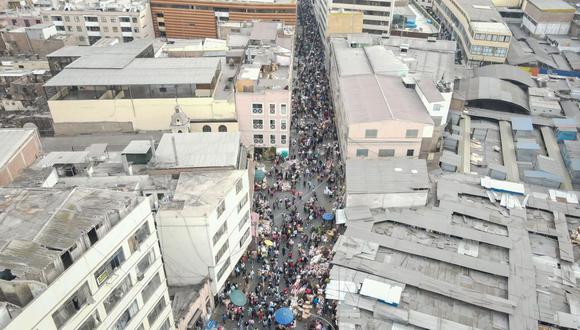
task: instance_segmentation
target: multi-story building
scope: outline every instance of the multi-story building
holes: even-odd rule
[[[335,118],[343,159],[405,157],[415,158],[429,151],[433,135],[434,123],[415,88],[416,80],[408,75],[410,69],[390,51],[379,45],[353,49],[344,38],[333,38],[331,41],[330,86],[336,114]],[[439,94],[440,101],[445,102]]]
[[[213,1],[209,0],[202,1],[196,0],[151,0],[151,7],[156,37],[179,38],[201,38],[205,37],[214,38],[218,37],[217,24],[224,21],[248,21],[255,20],[278,21],[288,25],[296,25],[296,0],[269,0],[261,1],[257,0],[243,1],[237,0],[233,1],[217,0]]]
[[[255,22],[251,31],[245,51],[245,56],[235,83],[235,94],[237,117],[241,133],[242,141],[245,145],[254,145],[257,152],[261,152],[268,148],[279,154],[288,154],[291,120],[292,68],[293,57],[292,53],[294,37],[292,29],[284,29],[281,24],[273,22]]]
[[[321,36],[325,39],[334,33],[357,33],[358,22],[355,17],[344,16],[344,13],[358,12],[362,13],[362,31],[371,34],[385,35],[390,35],[390,29],[394,9],[395,1],[391,0],[386,0],[370,1],[364,0],[360,1],[348,0],[314,0],[314,11]],[[352,30],[344,31],[344,23],[351,24]],[[335,24],[339,22],[343,24]]]
[[[169,173],[179,177],[175,190],[160,201],[157,216],[157,222],[168,278],[168,283],[172,286],[198,285],[209,278],[211,291],[214,295],[218,293],[251,241],[250,218],[250,176],[246,160],[247,156],[240,144],[240,133],[173,133],[163,135],[155,154],[156,168],[161,173]]]
[[[511,39],[511,33],[508,27],[502,20],[502,18],[490,0],[435,0],[433,8],[435,12],[441,19],[441,23],[447,30],[451,31],[452,37],[457,40],[462,52],[464,61],[473,65],[479,65],[485,63],[504,63],[506,59]]]
[[[0,14],[0,27],[7,27],[11,26],[16,27],[29,27],[37,24],[41,24],[42,22],[40,11],[38,8],[19,8],[15,9],[8,9],[1,13]]]
[[[0,308],[2,315],[0,326],[6,329],[173,329],[174,323],[158,241],[149,199],[138,197],[133,193],[88,188],[60,189],[55,188],[41,189],[6,188],[1,190],[0,217],[4,229],[1,234],[0,266],[3,270],[0,274],[2,281],[0,285],[1,297]]]
[[[139,130],[164,130],[169,128],[176,104],[191,120],[191,131],[238,131],[232,82],[236,70],[225,64],[225,57],[173,58],[165,57],[153,58],[152,41],[141,40],[130,44],[122,44],[110,47],[66,47],[48,56],[53,72],[65,67],[44,85],[49,97],[48,104],[53,119],[56,134],[74,134],[95,132],[120,131],[131,132]]]
[[[138,39],[154,39],[153,23],[148,1],[144,0],[135,1],[123,0],[117,0],[109,2],[77,0],[64,3],[54,3],[52,8],[41,10],[42,19],[44,23],[53,23],[59,32],[73,35],[77,40],[79,45],[92,45],[102,38],[113,38],[123,42],[128,42]]]
[[[522,22],[522,26],[533,35],[541,36],[548,35],[566,35],[570,30],[571,24],[576,13],[576,9],[565,1],[559,0],[527,0],[523,6],[524,14]]]

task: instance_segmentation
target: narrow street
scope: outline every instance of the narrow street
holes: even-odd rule
[[[338,235],[334,221],[322,221],[343,207],[344,176],[333,118],[334,114],[330,104],[328,83],[324,69],[324,52],[309,0],[298,1],[298,23],[295,50],[295,62],[290,155],[288,159],[278,158],[272,162],[255,161],[259,167],[265,168],[266,174],[263,183],[257,180],[252,209],[258,216],[257,236],[229,278],[219,298],[212,318],[224,329],[336,329],[334,304],[325,300],[325,289],[329,275],[329,262],[333,245]],[[275,321],[274,312],[282,307],[291,307],[295,320],[293,324],[282,326]],[[230,293],[236,289],[241,290],[247,298],[247,303],[242,307],[231,304]]]

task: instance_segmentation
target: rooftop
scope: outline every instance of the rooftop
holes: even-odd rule
[[[564,12],[570,12],[574,13],[576,11],[574,7],[569,4],[569,3],[562,0],[527,0],[539,9],[543,11]]]
[[[3,168],[5,165],[13,156],[23,145],[27,141],[33,137],[36,134],[34,129],[3,128],[4,129],[0,129],[0,141],[3,141],[0,144],[0,168]]]
[[[52,4],[58,4],[58,6],[50,9],[56,10],[75,11],[93,11],[116,12],[138,12],[146,9],[147,7],[148,1],[144,0],[114,0],[110,1],[88,0],[70,0],[65,3],[63,2],[57,2],[53,1]]]
[[[405,159],[381,160],[359,159],[352,159],[346,161],[346,186],[348,194],[370,194],[393,193],[400,193],[413,192],[417,190],[425,190],[431,187],[428,178],[426,161],[422,159]]]
[[[155,159],[157,167],[201,168],[226,167],[237,168],[240,157],[245,157],[240,150],[240,134],[227,132],[213,132],[209,133],[167,133],[163,135],[155,152]]]

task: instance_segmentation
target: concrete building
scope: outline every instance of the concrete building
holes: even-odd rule
[[[433,7],[434,11],[441,19],[442,25],[451,32],[454,39],[459,40],[464,60],[468,63],[472,65],[478,66],[483,63],[504,63],[509,49],[511,38],[511,32],[507,25],[503,22],[501,17],[490,0],[436,0]]]
[[[423,7],[423,3],[420,4],[416,1],[412,0],[410,1],[403,1],[395,3],[391,28],[391,35],[412,37],[419,38],[430,38],[435,39],[439,36],[440,30],[440,25],[430,13]]]
[[[2,202],[0,212],[4,229],[1,236],[0,264],[2,268],[1,326],[6,329],[121,329],[132,328],[169,330],[173,328],[174,324],[156,231],[148,199],[137,197],[133,194],[108,190],[86,188],[64,189],[36,189],[6,188],[0,192]]]
[[[346,161],[346,207],[353,207],[365,206],[371,208],[391,208],[424,206],[427,202],[427,197],[430,186],[427,170],[426,161],[421,159],[393,159],[389,160],[381,159],[352,159]]]
[[[153,48],[150,41],[143,41],[109,47],[67,47],[48,56],[52,71],[62,70],[44,85],[49,97],[48,104],[54,121],[55,133],[61,135],[72,135],[81,133],[118,131],[131,132],[142,130],[165,130],[170,128],[171,120],[176,104],[191,119],[191,132],[226,131],[238,131],[232,80],[236,70],[224,64],[226,58],[216,57],[184,58],[170,58],[166,57],[152,58]]]
[[[92,45],[102,38],[111,38],[116,39],[120,42],[130,42],[136,39],[154,39],[153,23],[148,1],[142,0],[135,1],[123,0],[117,0],[106,2],[95,0],[73,0],[66,3],[54,1],[50,8],[41,10],[42,19],[44,23],[53,23],[59,33],[74,35],[78,45]]]
[[[10,28],[6,28],[0,31],[0,50],[4,51],[6,55],[12,56],[35,55],[38,57],[44,57],[48,54],[53,52],[63,47],[76,44],[70,36],[58,34],[54,25],[50,24],[39,24],[28,27]]]
[[[350,48],[346,40],[334,37],[331,41],[332,56],[330,65],[331,91],[336,113],[335,119],[343,158],[417,157],[431,147],[430,143],[433,135],[434,123],[415,89],[416,81],[411,77],[405,77],[408,73],[408,66],[382,46],[373,46],[362,48]]]
[[[176,188],[160,201],[157,216],[157,223],[160,236],[161,247],[165,260],[169,285],[174,286],[198,285],[208,278],[212,294],[217,294],[251,241],[249,212],[250,208],[250,176],[246,160],[246,154],[240,146],[240,133],[179,133],[163,135],[155,154],[156,167],[159,174],[170,173],[179,176]]]
[[[568,3],[562,0],[527,0],[523,6],[524,14],[522,23],[522,27],[530,33],[537,36],[552,35],[567,35],[570,30],[572,21],[576,13],[576,9]]]
[[[39,8],[16,8],[14,9],[7,9],[0,13],[0,27],[29,27],[38,24],[42,24],[42,20]]]
[[[286,25],[296,25],[296,1],[292,0],[240,1],[225,1],[175,0],[151,0],[151,8],[156,36],[163,38],[179,38],[183,39],[198,38],[218,38],[217,26],[220,22],[227,21],[241,22],[254,20],[271,21],[279,21]]]
[[[289,152],[291,119],[292,111],[291,107],[293,54],[294,35],[292,30],[284,27],[275,22],[255,22],[248,38],[248,42],[235,83],[235,95],[237,118],[242,136],[242,143],[248,146],[253,145],[259,153],[268,150],[279,154]],[[233,34],[228,39],[233,40]]]
[[[314,0],[314,12],[318,25],[320,34],[324,40],[336,33],[358,33],[362,32],[384,36],[389,35],[391,26],[395,2],[390,0],[370,1],[336,0]],[[359,31],[360,23],[360,19],[358,15],[346,16],[345,13],[362,13],[362,31]]]
[[[8,185],[25,169],[32,165],[40,155],[42,147],[38,133],[35,129],[0,129],[0,141],[3,141],[0,145],[0,187]]]

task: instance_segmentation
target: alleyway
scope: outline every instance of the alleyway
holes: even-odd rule
[[[343,207],[344,178],[340,155],[328,93],[328,83],[324,69],[324,53],[309,0],[298,1],[298,24],[295,51],[295,69],[293,99],[293,112],[290,155],[288,160],[277,159],[272,163],[264,163],[267,173],[263,184],[257,183],[252,211],[259,215],[258,236],[235,269],[218,300],[212,319],[225,329],[283,329],[295,327],[299,329],[330,329],[330,323],[335,330],[334,306],[324,299],[331,251],[338,234],[332,221],[323,222],[322,215]],[[292,325],[283,328],[276,324],[273,314],[279,307],[291,307],[297,321]],[[234,289],[242,289],[249,302],[243,307],[237,307],[230,303],[229,294]]]

